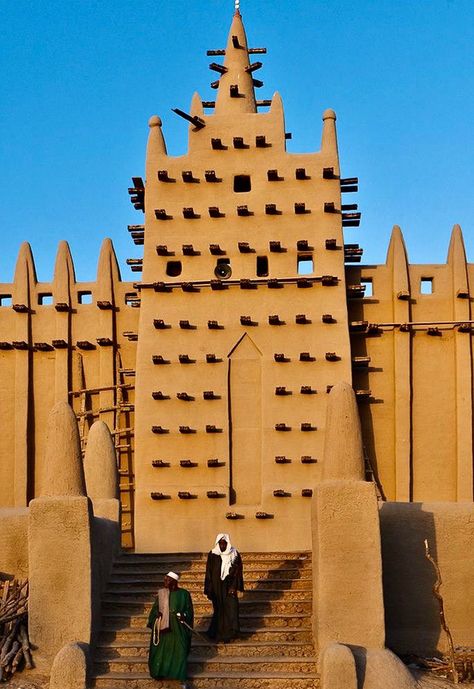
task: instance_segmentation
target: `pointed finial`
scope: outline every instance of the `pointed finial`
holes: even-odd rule
[[[247,40],[240,11],[237,9],[233,17],[226,47],[223,69],[219,69],[221,76],[218,82],[218,91],[216,102],[215,114],[231,114],[235,116],[239,113],[257,113],[251,65],[249,65],[249,57]]]
[[[240,14],[240,0],[235,0],[235,14]]]

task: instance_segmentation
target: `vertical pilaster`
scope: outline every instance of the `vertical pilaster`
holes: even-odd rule
[[[17,314],[15,326],[15,340],[16,344],[15,361],[15,397],[16,401],[14,427],[14,503],[16,507],[26,506],[34,490],[34,449],[32,441],[34,436],[34,418],[32,390],[32,368],[33,362],[32,343],[32,300],[31,296],[37,281],[35,267],[30,245],[25,242],[21,246],[16,266],[13,287],[13,308]]]
[[[71,389],[72,376],[71,367],[71,355],[72,347],[71,334],[72,295],[75,283],[75,274],[73,262],[68,243],[62,240],[58,246],[55,266],[53,286],[53,296],[56,313],[55,319],[56,323],[56,339],[60,344],[56,347],[55,362],[55,379],[54,384],[55,396],[55,402],[61,401],[69,402],[68,394]],[[62,345],[64,341],[67,346]]]
[[[99,409],[104,409],[99,418],[107,424],[112,431],[115,425],[115,413],[114,408],[117,398],[115,389],[116,377],[115,355],[117,348],[117,341],[115,311],[115,300],[116,286],[120,279],[120,273],[112,242],[108,238],[103,241],[98,263],[96,290],[96,303],[99,309],[99,387],[108,389],[99,391]]]
[[[411,352],[410,333],[395,327],[393,334],[393,381],[394,387],[395,485],[396,494],[394,498],[398,501],[409,501],[411,493]],[[393,323],[405,323],[410,321],[410,290],[407,255],[402,233],[398,226],[394,226],[387,255],[387,266],[390,272],[392,281]]]
[[[260,421],[262,412],[261,390],[262,386],[262,354],[248,335],[244,335],[229,356],[229,394],[231,418],[229,419],[231,468],[230,483],[232,490],[231,502],[236,502],[240,505],[260,505],[262,500],[262,433]],[[248,481],[251,474],[253,481]]]
[[[472,364],[471,341],[470,335],[455,328],[454,342],[456,406],[455,415],[456,460],[457,472],[457,501],[473,501],[473,465],[472,418]],[[465,251],[461,228],[455,225],[452,232],[448,255],[448,265],[450,269],[452,281],[452,298],[453,320],[458,321],[468,321],[471,317],[467,268]]]

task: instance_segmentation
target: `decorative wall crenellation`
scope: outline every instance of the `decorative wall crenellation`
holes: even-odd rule
[[[103,242],[98,262],[97,280],[93,282],[77,282],[73,261],[67,242],[60,242],[52,282],[38,282],[31,247],[26,243],[21,246],[13,282],[0,284],[0,370],[4,408],[0,438],[0,457],[5,458],[0,464],[0,506],[25,506],[40,493],[45,481],[45,427],[49,411],[59,400],[71,403],[78,419],[83,452],[86,448],[88,431],[93,422],[99,419],[107,423],[114,436],[119,455],[126,538],[130,539],[133,479],[134,375],[136,342],[129,334],[138,330],[139,295],[133,284],[122,282],[112,242],[108,239]]]
[[[461,230],[457,225],[452,232],[446,264],[409,265],[401,230],[394,227],[385,265],[350,267],[346,268],[348,283],[370,287],[370,292],[348,302],[352,352],[356,355],[371,357],[368,367],[354,372],[354,384],[371,390],[370,404],[360,407],[366,449],[386,497],[392,500],[470,501],[473,497],[472,462],[472,340],[473,325],[469,284],[474,266],[467,264]]]

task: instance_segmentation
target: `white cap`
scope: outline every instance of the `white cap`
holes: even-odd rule
[[[179,575],[171,571],[169,571],[166,576],[167,576],[177,581],[179,580]]]

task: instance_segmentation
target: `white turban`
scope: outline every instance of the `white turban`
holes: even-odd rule
[[[230,569],[238,554],[237,550],[231,545],[230,536],[225,533],[221,533],[216,536],[215,544],[211,552],[221,557],[221,580],[224,580],[228,576]],[[226,549],[222,552],[219,545],[219,540],[224,540],[228,543]]]

